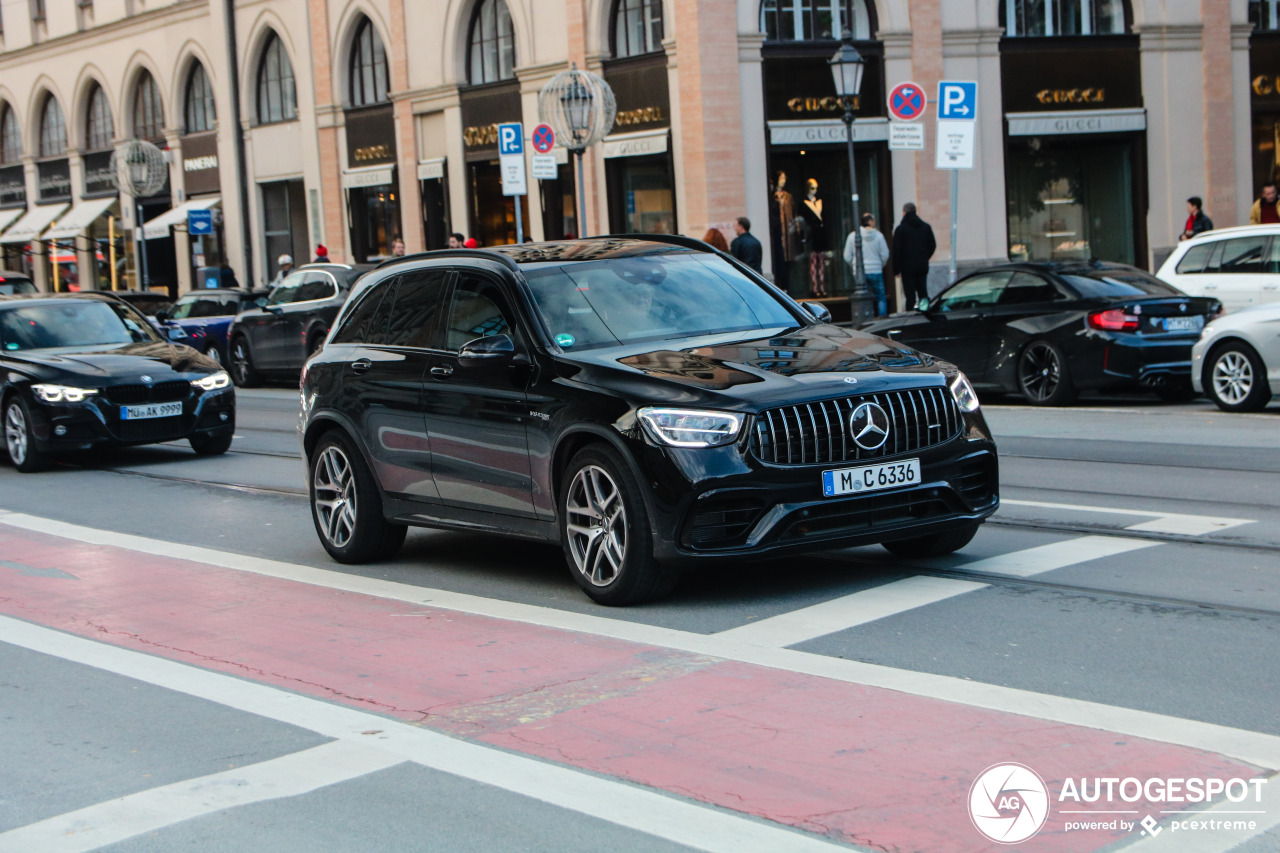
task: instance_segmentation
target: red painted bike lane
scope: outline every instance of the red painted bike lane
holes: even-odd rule
[[[1259,770],[1212,753],[875,688],[602,637],[432,608],[112,547],[89,545],[0,525],[0,614],[371,711],[458,736],[631,781],[874,849],[971,851],[1002,849],[977,833],[967,813],[970,785],[985,768],[1004,761],[1029,765],[1057,792],[1067,777],[1255,777]],[[1095,850],[1131,835],[1128,831],[1067,831],[1056,807],[1043,831],[1020,849],[1053,852]],[[1141,800],[1125,807],[1158,816],[1161,806]]]

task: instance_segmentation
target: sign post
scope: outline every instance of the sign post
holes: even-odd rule
[[[976,137],[976,121],[977,83],[970,81],[941,81],[939,85],[936,151],[936,168],[951,171],[950,194],[950,249],[949,282],[955,283],[957,276],[958,170],[973,168]]]
[[[514,196],[516,232],[516,244],[524,243],[521,203],[521,197],[527,193],[527,184],[524,153],[523,128],[521,122],[499,124],[498,128],[499,162],[504,196]]]

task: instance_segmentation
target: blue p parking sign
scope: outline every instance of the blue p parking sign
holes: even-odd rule
[[[939,85],[938,108],[938,119],[943,120],[976,120],[977,83],[969,81],[941,81]]]
[[[523,136],[521,123],[505,123],[498,126],[499,155],[523,155]]]

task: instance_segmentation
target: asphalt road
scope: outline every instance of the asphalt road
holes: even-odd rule
[[[412,531],[397,558],[375,566],[338,566],[321,549],[309,516],[295,433],[297,392],[277,388],[239,392],[238,437],[226,457],[200,460],[179,444],[67,459],[49,472],[26,477],[0,465],[0,525],[33,536],[58,521],[84,543],[109,530],[104,546],[150,550],[159,558],[201,559],[207,548],[235,562],[320,569],[348,586],[368,578],[370,590],[420,588],[427,606],[610,637],[728,659],[921,697],[1200,748],[1272,775],[1280,765],[1280,673],[1280,405],[1256,415],[1225,415],[1203,401],[1173,405],[1141,399],[1097,400],[1064,411],[1003,404],[985,407],[1001,453],[1002,508],[968,548],[952,557],[904,562],[877,547],[725,568],[688,577],[666,602],[622,610],[596,607],[573,585],[558,549],[454,532]],[[725,840],[738,830],[761,849],[801,849],[810,844],[876,849],[988,849],[969,825],[941,842],[856,828],[869,812],[855,810],[847,826],[789,819],[788,803],[738,804],[733,795],[699,788],[665,766],[638,768],[575,757],[561,746],[489,739],[477,767],[494,751],[575,767],[607,797],[665,791],[662,808],[698,804],[699,818],[672,817],[659,810],[630,817],[514,785],[504,788],[431,761],[371,761],[364,754],[326,759],[336,742],[308,711],[292,717],[210,697],[221,687],[192,687],[215,664],[183,659],[192,672],[169,681],[96,661],[95,645],[61,649],[56,638],[70,634],[116,642],[73,621],[58,623],[14,591],[0,638],[0,741],[10,783],[0,795],[0,849],[219,850],[620,850],[717,849],[694,831],[707,820]],[[288,768],[314,754],[328,770],[295,790],[285,781],[276,796],[209,806],[194,782],[252,766]],[[77,578],[96,552],[50,552],[45,562],[7,558],[0,538],[0,588],[40,594],[56,573]],[[1200,838],[1189,849],[1280,850],[1279,805],[1256,832]],[[1123,836],[1042,835],[1024,849],[1077,849],[1173,842],[1175,834],[1141,838],[1136,831]],[[137,818],[146,803],[102,818],[103,803],[184,786],[151,822]],[[907,755],[927,749],[930,712],[904,704]],[[799,730],[819,724],[804,709],[821,704],[800,698],[788,720]],[[1100,755],[1082,747],[1072,775],[1093,776]],[[96,828],[66,848],[48,845],[77,832],[75,820]],[[60,632],[29,641],[14,639],[31,624]],[[346,603],[310,618],[342,623]],[[345,702],[334,686],[311,702]],[[163,605],[180,616],[185,603],[178,594]],[[704,664],[681,658],[677,665],[685,675]],[[276,662],[282,670],[307,657],[299,653]],[[445,731],[470,743],[478,739],[457,727]],[[288,695],[317,692],[286,681]],[[816,697],[824,687],[784,686]],[[255,639],[255,652],[280,640]],[[145,629],[118,628],[145,640]]]

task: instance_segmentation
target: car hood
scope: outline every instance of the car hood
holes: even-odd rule
[[[147,374],[155,381],[214,373],[222,369],[217,363],[188,347],[164,343],[137,343],[119,346],[67,348],[4,353],[5,359],[14,367],[37,378],[99,385],[110,381],[133,382]]]
[[[938,386],[945,383],[945,374],[956,370],[951,365],[897,343],[849,329],[826,324],[783,330],[761,336],[758,332],[714,336],[686,341],[691,345],[678,349],[658,344],[597,349],[565,355],[562,373],[585,383],[636,393],[662,403],[693,405],[700,401],[745,408],[877,392],[900,387]]]

